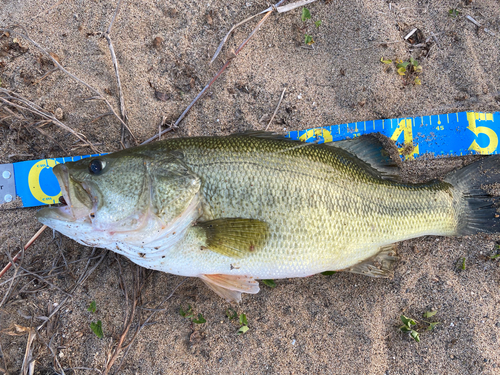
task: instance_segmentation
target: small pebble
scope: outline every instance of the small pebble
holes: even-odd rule
[[[55,111],[55,116],[57,120],[62,120],[64,116],[63,110],[61,108],[57,108]]]
[[[157,49],[159,49],[161,46],[163,42],[163,38],[162,38],[158,36],[156,37],[155,37],[152,43],[153,47]]]

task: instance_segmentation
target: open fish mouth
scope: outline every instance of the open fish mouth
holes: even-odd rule
[[[59,199],[60,205],[52,207],[47,207],[37,212],[37,217],[42,223],[46,224],[44,220],[75,221],[88,220],[95,203],[89,188],[86,184],[75,179],[71,176],[67,167],[63,164],[59,164],[52,169],[57,179],[61,189],[61,195]]]

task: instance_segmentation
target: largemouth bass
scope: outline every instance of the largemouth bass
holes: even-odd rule
[[[174,274],[201,278],[210,288],[228,301],[239,301],[242,293],[258,293],[258,279],[303,277],[329,270],[346,270],[377,277],[390,277],[395,256],[393,243],[425,235],[449,236],[498,231],[500,224],[491,198],[480,185],[499,181],[499,156],[491,156],[448,175],[445,180],[419,184],[410,184],[399,181],[396,167],[375,136],[367,136],[329,144],[301,144],[279,137],[257,134],[222,137],[205,137],[172,139],[95,158],[57,165],[53,170],[59,182],[65,205],[41,209],[37,215],[41,222],[84,245],[102,247],[123,255],[141,266]]]

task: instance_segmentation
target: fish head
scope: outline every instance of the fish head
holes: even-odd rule
[[[41,222],[50,226],[58,221],[65,222],[77,222],[91,225],[94,230],[117,231],[125,231],[132,230],[139,224],[140,218],[148,209],[149,201],[149,188],[147,182],[147,169],[142,158],[129,155],[114,158],[112,154],[108,156],[102,156],[56,165],[53,170],[61,189],[62,196],[60,200],[63,206],[45,208],[38,212],[37,217]]]
[[[133,151],[125,150],[117,153],[56,165],[53,170],[61,188],[62,195],[60,207],[45,207],[36,214],[40,222],[83,244],[114,249],[118,243],[136,246],[144,246],[159,241],[172,233],[186,228],[199,216],[200,202],[197,198],[201,183],[198,177],[192,174],[177,155],[168,153],[160,157]]]

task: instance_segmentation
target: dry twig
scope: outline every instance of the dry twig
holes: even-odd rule
[[[125,316],[123,329],[118,342],[108,357],[108,358],[104,372],[105,375],[109,373],[113,365],[122,351],[130,345],[132,341],[125,345],[124,344],[133,322],[136,314],[138,305],[141,297],[141,292],[144,285],[144,279],[143,275],[144,269],[134,264],[135,268],[135,272],[132,272],[133,277],[132,286],[132,296],[130,310],[125,309]],[[127,305],[129,299],[125,281],[124,281],[120,263],[120,259],[116,256],[118,265],[120,284],[122,286],[125,296],[125,301]],[[137,334],[137,330],[133,335],[131,340],[133,340]]]
[[[265,129],[267,132],[267,130],[272,122],[277,113],[283,99],[286,89],[286,87],[285,87],[281,95],[280,99],[272,116]]]
[[[114,14],[106,32],[103,35],[108,43],[117,81],[121,117],[123,121],[121,129],[121,143],[124,144],[125,133],[125,129],[127,129],[130,135],[135,139],[129,128],[124,124],[128,124],[128,117],[125,105],[124,99],[119,72],[118,62],[116,56],[111,38],[110,36],[112,27],[117,16],[122,2],[122,0],[119,0],[115,10]]]
[[[34,328],[30,328],[29,331],[28,336],[25,353],[23,361],[21,370],[21,374],[26,375],[28,374],[28,370],[30,375],[35,373],[34,372],[34,367],[35,363],[33,357],[33,351],[32,344],[34,340],[36,332]]]

